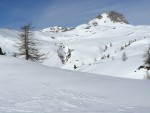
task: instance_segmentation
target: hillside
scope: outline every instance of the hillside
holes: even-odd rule
[[[74,28],[67,28],[58,26],[52,27],[37,31],[34,31],[35,37],[40,40],[41,45],[40,46],[41,52],[48,54],[47,57],[48,59],[43,62],[44,65],[65,69],[74,70],[74,66],[78,67],[75,70],[84,72],[100,74],[112,76],[116,76],[128,78],[143,79],[145,74],[145,70],[137,70],[140,65],[143,65],[143,57],[144,51],[150,43],[150,26],[143,25],[139,26],[135,26],[130,24],[129,23],[122,14],[112,11],[98,16],[92,20],[84,24],[78,26]],[[0,29],[0,45],[7,54],[9,56],[14,55],[12,54],[18,50],[14,46],[18,36],[19,32],[17,31],[5,29]],[[124,63],[121,59],[124,51],[128,58]],[[64,59],[60,59],[58,55],[63,55]]]
[[[150,86],[150,82],[145,80],[133,80],[122,78],[109,77],[101,75],[90,74],[70,71],[52,68],[12,57],[0,56],[0,65],[1,69],[0,74],[0,112],[5,113],[55,113],[81,113],[85,112],[92,113],[102,112],[109,113],[146,113],[150,112],[150,98],[149,100],[150,91],[148,90]]]

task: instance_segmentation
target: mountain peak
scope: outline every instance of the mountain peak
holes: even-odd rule
[[[114,22],[122,22],[128,24],[130,23],[125,19],[124,15],[119,13],[115,11],[110,11],[106,13],[108,15],[108,19],[109,18]]]
[[[97,17],[89,22],[89,24],[96,25],[94,26],[98,25],[102,25],[103,23],[103,25],[108,24],[112,24],[116,23],[121,24],[129,24],[129,22],[125,19],[124,15],[119,13],[115,11],[111,11],[107,12],[97,16]]]

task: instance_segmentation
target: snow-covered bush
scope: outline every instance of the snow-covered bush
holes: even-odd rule
[[[114,61],[114,56],[112,56],[112,60]]]
[[[101,59],[105,59],[106,57],[104,54],[101,58]]]
[[[128,58],[125,52],[123,52],[122,57],[122,61],[126,61]]]
[[[150,44],[147,50],[146,50],[143,56],[144,60],[144,62],[145,64],[150,66]]]
[[[123,50],[124,48],[125,47],[121,46],[120,50]]]
[[[64,65],[67,61],[68,61],[71,56],[71,54],[73,50],[68,48],[68,47],[63,46],[65,45],[60,45],[58,50],[57,51],[58,55]]]
[[[13,52],[12,55],[14,57],[18,57],[18,54],[15,52]]]
[[[111,56],[108,54],[107,57],[108,58]]]
[[[110,47],[112,47],[112,42],[110,42]]]
[[[146,74],[144,78],[144,79],[149,80],[150,80],[150,74],[148,70],[147,69]]]
[[[105,51],[109,48],[107,47],[109,46],[105,45]]]
[[[97,58],[94,58],[94,62],[98,61],[97,60]]]

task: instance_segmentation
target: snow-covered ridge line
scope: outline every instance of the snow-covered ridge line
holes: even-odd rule
[[[105,25],[116,24],[120,24],[118,25],[123,24],[129,24],[129,23],[122,14],[118,13],[114,11],[110,11],[106,13],[104,13],[102,14],[97,16],[96,18],[88,22],[89,25],[95,25],[93,26],[100,25]],[[54,26],[54,27],[45,28],[45,29],[39,31],[44,32],[64,32],[69,31],[74,29],[76,28],[71,28],[58,26]]]
[[[46,28],[42,30],[39,31],[44,32],[64,32],[69,31],[75,29],[73,28],[63,27],[59,26],[56,26],[52,27]]]

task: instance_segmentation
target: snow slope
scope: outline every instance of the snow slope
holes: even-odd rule
[[[52,68],[38,64],[19,59],[5,56],[0,56],[0,65],[1,69],[0,74],[0,112],[3,113],[84,113],[144,113],[150,113],[150,100],[149,96],[150,94],[150,90],[148,90],[150,86],[150,82],[145,80],[136,80],[121,78],[110,77],[101,75],[90,74]]]
[[[52,27],[37,31],[34,31],[35,37],[40,40],[41,46],[40,44],[40,49],[42,53],[47,53],[47,59],[42,63],[45,65],[65,69],[74,70],[74,65],[78,66],[77,67],[76,71],[81,71],[91,73],[113,76],[138,79],[143,79],[145,74],[145,70],[137,70],[140,65],[143,65],[143,59],[142,57],[146,48],[147,48],[150,43],[150,26],[140,25],[142,26],[135,26],[121,22],[114,22],[108,17],[108,13],[105,13],[100,16],[100,18],[96,18],[92,20],[85,24],[80,25],[73,29],[60,27]],[[18,50],[14,46],[18,36],[19,31],[0,29],[0,45],[5,52],[10,56]],[[63,54],[64,58],[67,58],[67,53],[70,48],[71,52],[71,57],[65,61],[64,65],[58,55],[59,50],[63,52],[59,52]],[[121,59],[124,51],[127,55],[128,59],[124,63]],[[109,58],[101,59],[103,57],[107,57],[109,54]],[[60,49],[60,46],[65,47]],[[121,50],[122,46],[124,49]],[[105,51],[106,45],[107,49]],[[129,43],[130,41],[130,45],[128,45]]]

